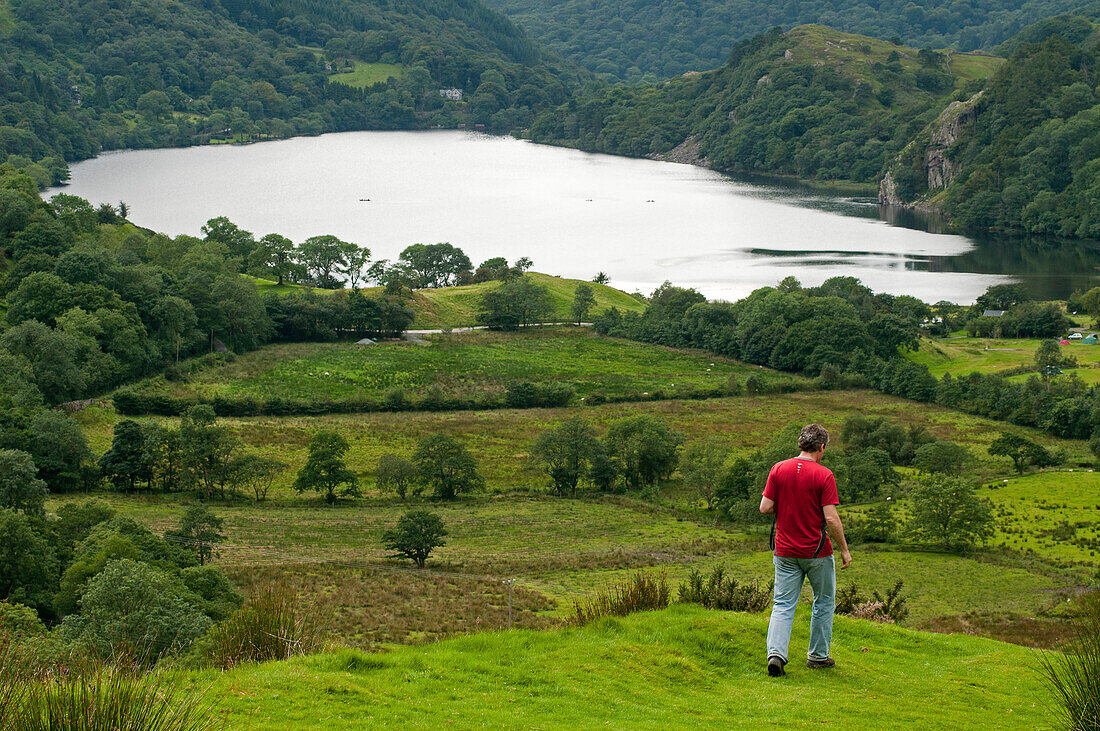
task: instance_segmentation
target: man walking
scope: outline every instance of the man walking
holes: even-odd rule
[[[838,547],[842,561],[841,569],[846,569],[852,561],[836,507],[839,501],[835,479],[831,471],[820,464],[829,436],[825,428],[815,423],[803,427],[798,440],[800,453],[797,457],[777,463],[770,471],[760,505],[761,514],[775,514],[773,563],[775,569],[774,598],[767,642],[769,676],[784,676],[795,610],[805,579],[809,579],[813,594],[807,667],[813,669],[834,667],[834,660],[829,656],[835,601],[836,582],[832,540]]]

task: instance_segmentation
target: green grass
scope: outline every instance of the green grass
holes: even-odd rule
[[[962,88],[972,81],[991,77],[1004,62],[1004,58],[980,52],[970,52],[964,53],[950,52],[950,65],[951,71],[956,77],[956,88]]]
[[[381,400],[387,391],[398,387],[416,399],[429,387],[440,387],[447,393],[480,400],[502,398],[507,385],[518,381],[557,382],[572,385],[580,398],[589,399],[595,395],[616,400],[633,397],[641,399],[661,391],[670,396],[696,389],[723,390],[732,374],[742,384],[752,374],[766,383],[777,379],[803,381],[716,356],[688,352],[597,335],[587,328],[561,328],[512,334],[479,332],[432,336],[429,348],[397,342],[382,342],[366,347],[350,344],[275,344],[237,357],[233,362],[210,365],[194,372],[186,382],[169,382],[159,375],[136,385],[138,391],[163,393],[179,398],[210,400],[218,396],[263,400],[277,398],[309,401]]]
[[[470,285],[433,289],[415,290],[408,304],[416,314],[413,329],[436,329],[469,326],[478,324],[478,307],[484,294],[500,286],[501,282],[494,281]],[[568,279],[532,272],[527,275],[548,290],[553,304],[552,321],[567,322],[572,320],[571,309],[576,286],[584,280]],[[585,282],[592,288],[596,303],[589,315],[590,318],[612,307],[624,312],[630,311],[643,312],[646,307],[645,301],[607,285]],[[274,281],[243,275],[255,283],[261,292],[273,291],[279,293],[305,291],[305,287],[287,283],[279,287]],[[382,294],[381,286],[362,290],[366,295],[375,296]],[[337,294],[346,290],[313,289],[318,294]]]
[[[839,665],[834,671],[810,671],[796,662],[808,638],[804,611],[796,624],[788,677],[771,680],[762,669],[767,617],[678,607],[551,632],[518,631],[477,635],[375,656],[350,651],[236,669],[226,674],[196,673],[190,677],[196,688],[213,681],[232,728],[275,729],[298,727],[337,729],[367,725],[390,725],[403,728],[476,727],[571,728],[604,726],[624,728],[750,727],[817,727],[824,724],[858,728],[978,727],[1031,728],[1047,725],[1046,691],[1034,667],[1034,654],[1022,648],[974,637],[931,635],[841,618],[835,624],[833,651]]]
[[[968,338],[939,339],[921,338],[918,350],[905,354],[908,359],[926,366],[934,377],[941,379],[946,372],[956,377],[975,372],[990,374],[1009,372],[1017,368],[1033,366],[1035,354],[1042,340],[1036,339]],[[1064,368],[1064,375],[1073,373],[1089,384],[1100,383],[1100,346],[1071,341],[1069,345],[1061,345],[1062,356],[1077,358],[1078,368]],[[1026,373],[1009,377],[1013,380],[1023,381],[1034,374]]]
[[[1067,470],[1048,471],[1009,477],[1006,485],[998,480],[984,485],[978,493],[993,503],[997,516],[997,531],[990,544],[1015,550],[1032,552],[1046,558],[1100,565],[1100,473],[1078,469],[1071,472]]]
[[[389,77],[402,78],[405,68],[400,64],[370,63],[354,60],[354,70],[348,72],[333,74],[328,77],[330,82],[342,84],[358,88],[364,88],[374,84],[387,81]]]

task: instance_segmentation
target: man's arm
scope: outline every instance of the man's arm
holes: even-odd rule
[[[761,514],[771,514],[775,513],[775,502],[767,497],[762,497],[759,509]]]
[[[835,505],[825,505],[823,508],[828,533],[833,542],[838,549],[840,553],[842,561],[841,569],[846,569],[851,564],[852,558],[845,537],[842,524]],[[761,511],[764,512],[762,503]]]

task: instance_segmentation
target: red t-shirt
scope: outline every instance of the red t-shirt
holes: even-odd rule
[[[822,506],[840,504],[834,475],[829,469],[810,459],[793,458],[775,464],[769,473],[763,496],[775,502],[776,516],[775,555],[782,557],[799,558],[810,558],[814,556],[822,536],[824,519]],[[822,550],[817,553],[818,557],[830,556],[834,552],[831,543],[826,534]]]

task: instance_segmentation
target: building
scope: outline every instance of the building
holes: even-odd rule
[[[983,317],[1000,317],[1005,314],[1005,310],[985,310],[982,314]]]
[[[456,88],[448,88],[446,89],[440,89],[439,94],[446,99],[453,101],[463,101],[463,90]]]

